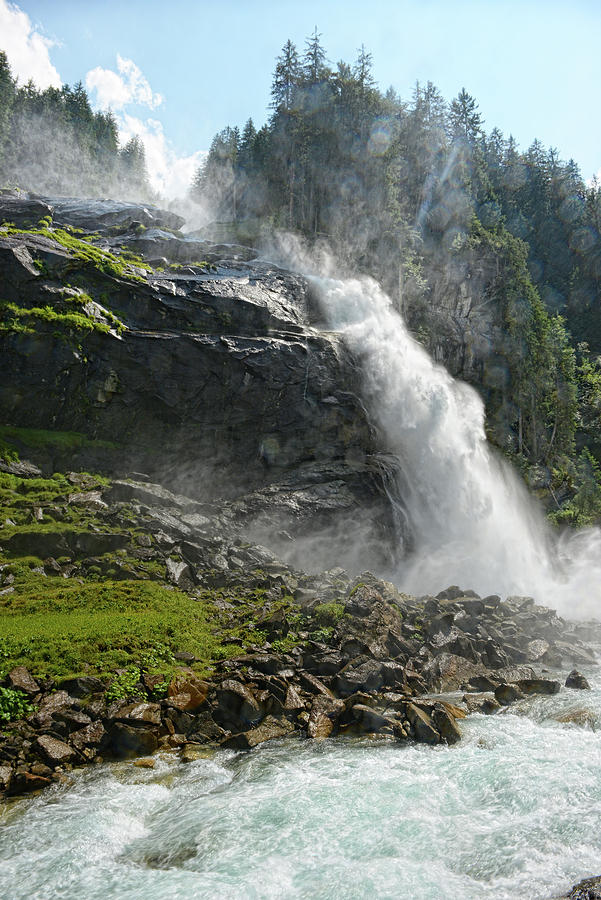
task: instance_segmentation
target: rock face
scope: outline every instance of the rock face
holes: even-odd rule
[[[359,505],[363,514],[353,552],[389,553],[383,542],[394,529],[386,488],[392,462],[377,453],[374,434],[359,397],[358,370],[338,336],[319,332],[311,324],[317,315],[305,280],[257,258],[252,250],[194,240],[164,228],[180,228],[182,219],[164,211],[111,202],[43,198],[44,210],[38,200],[19,199],[19,222],[29,222],[49,209],[55,224],[95,233],[90,246],[123,264],[123,249],[143,253],[144,261],[129,269],[80,257],[80,249],[53,239],[52,233],[0,233],[0,274],[4,300],[29,309],[56,305],[66,282],[87,295],[89,316],[114,327],[73,334],[39,322],[28,331],[6,331],[0,337],[0,417],[14,425],[81,432],[122,445],[117,452],[81,453],[80,468],[103,468],[114,474],[139,469],[205,500],[224,499],[233,505],[232,516],[261,537],[286,532],[289,536],[314,535],[316,530],[346,522],[344,545],[348,545]],[[14,221],[14,201],[0,198],[0,220]],[[194,266],[173,261],[193,258]],[[58,460],[39,460],[47,468]]]

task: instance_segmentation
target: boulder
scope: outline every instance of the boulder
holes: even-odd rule
[[[101,744],[105,737],[106,732],[102,722],[97,721],[77,731],[73,732],[70,736],[69,741],[77,750],[81,751],[86,747],[95,747]]]
[[[262,711],[250,688],[240,682],[231,679],[222,682],[217,691],[216,705],[213,712],[213,716],[216,722],[223,727],[236,732],[256,725],[262,717]]]
[[[153,753],[159,747],[155,729],[117,722],[111,728],[109,735],[110,749],[114,756],[118,758],[128,758],[138,756],[146,756]]]
[[[539,678],[534,678],[530,679],[521,679],[515,682],[515,686],[525,695],[539,694],[552,695],[558,693],[561,687],[560,682],[555,680]]]
[[[8,686],[13,689],[22,691],[27,694],[32,695],[36,694],[40,692],[40,688],[25,666],[17,666],[8,673],[7,680]]]
[[[121,707],[114,713],[113,718],[120,721],[133,725],[161,725],[161,708],[159,704],[142,702],[138,703],[134,702],[125,705]]]
[[[503,682],[495,687],[494,695],[497,702],[503,706],[507,706],[518,700],[523,699],[524,695],[515,684],[508,684]]]
[[[99,679],[93,676],[79,676],[75,678],[63,680],[59,685],[60,689],[67,692],[71,697],[82,698],[94,693],[104,692],[105,688],[104,683]]]
[[[461,732],[458,727],[455,718],[451,713],[448,706],[439,703],[435,705],[431,715],[431,721],[443,740],[448,744],[453,744],[457,742],[461,739]],[[461,710],[462,718],[465,714]]]
[[[564,896],[564,900],[601,900],[601,876],[597,876],[582,880],[571,889],[569,893]]]
[[[566,678],[565,687],[576,689],[590,689],[590,685],[585,676],[580,673],[577,669],[573,669]]]
[[[170,704],[183,711],[194,712],[201,708],[207,699],[209,688],[209,684],[190,672],[176,675],[169,684],[167,694]]]
[[[434,726],[429,715],[424,711],[412,703],[408,703],[406,707],[406,715],[412,727],[412,736],[419,742],[434,745],[440,743],[440,735],[438,731]]]
[[[228,749],[250,750],[259,744],[275,738],[283,737],[292,732],[294,727],[287,719],[278,719],[272,716],[267,716],[257,727],[247,731],[233,735],[222,742],[221,746]]]
[[[344,709],[344,702],[335,698],[331,698],[323,695],[318,695],[314,700],[311,709],[307,729],[308,737],[318,741],[320,741],[330,736],[334,729],[335,725],[337,719]]]
[[[76,755],[74,749],[66,743],[48,735],[39,735],[34,743],[34,749],[40,751],[47,760],[51,766],[63,765],[72,761]]]

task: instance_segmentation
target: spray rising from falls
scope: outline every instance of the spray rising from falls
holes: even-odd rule
[[[597,615],[601,609],[601,532],[597,528],[559,537],[553,533],[516,473],[488,445],[484,429],[484,407],[474,389],[452,378],[410,335],[390,301],[375,282],[366,278],[345,281],[312,277],[328,327],[341,332],[363,370],[365,400],[389,450],[398,456],[406,482],[401,491],[401,501],[412,529],[412,549],[394,577],[401,588],[420,594],[439,591],[452,583],[476,589],[479,593],[526,594],[573,617]]]

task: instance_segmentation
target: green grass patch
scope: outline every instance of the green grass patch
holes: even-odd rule
[[[31,578],[23,585],[16,579],[14,593],[4,595],[0,616],[0,666],[5,672],[16,665],[25,665],[38,677],[61,677],[90,672],[107,675],[122,667],[147,665],[149,653],[161,665],[161,654],[182,650],[193,653],[199,661],[198,668],[206,671],[218,655],[219,641],[212,631],[213,622],[210,607],[181,592],[153,582],[107,581],[100,583],[74,583],[37,576],[37,583]]]

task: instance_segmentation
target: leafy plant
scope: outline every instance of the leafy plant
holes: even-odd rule
[[[27,696],[23,692],[10,688],[0,687],[0,722],[6,722],[23,718],[29,715],[33,712],[35,707],[31,704]]]

